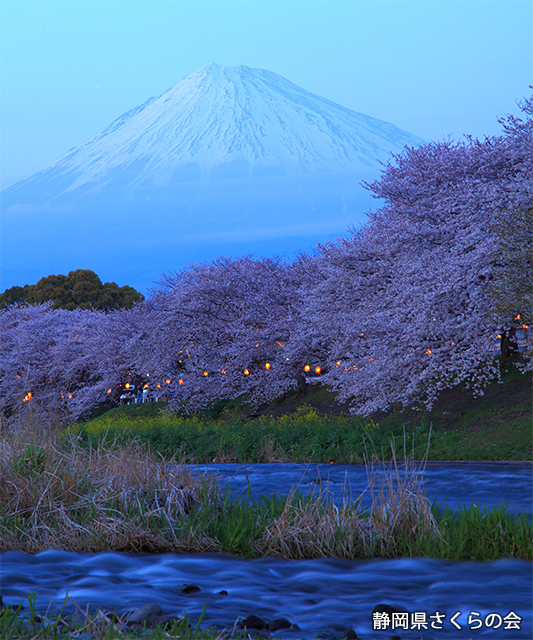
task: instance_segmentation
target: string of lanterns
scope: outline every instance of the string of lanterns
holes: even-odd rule
[[[305,364],[302,369],[306,374],[319,375],[322,373],[322,368],[318,365],[313,368],[310,364]],[[32,392],[28,392],[23,398],[22,402],[29,402],[33,397]],[[135,386],[128,382],[124,384],[124,389],[130,391],[134,390]],[[268,361],[263,364],[264,370],[269,371],[273,365]],[[501,339],[501,333],[490,334],[489,338]],[[248,367],[243,370],[244,376],[252,375]],[[523,322],[519,328],[527,330],[531,327]],[[208,377],[211,373],[207,370],[203,370],[202,377]],[[183,377],[178,379],[178,385],[182,385],[186,382]],[[426,355],[432,355],[432,350],[428,347],[425,351]],[[162,385],[160,382],[157,382],[154,388],[161,389]],[[340,359],[335,362],[337,368],[342,366]],[[168,386],[172,382],[170,378],[166,378],[165,382]],[[521,320],[520,313],[514,319],[516,322]],[[149,384],[145,383],[142,389],[149,389]],[[107,394],[111,394],[113,390],[111,387],[107,389]],[[66,398],[73,399],[73,393],[69,393]],[[349,366],[343,366],[345,372],[349,371]],[[368,362],[374,362],[374,358],[372,357],[368,358]],[[352,365],[353,370],[358,371],[358,366]],[[227,374],[226,369],[222,369],[221,374]],[[277,342],[280,346],[284,346],[282,342]],[[66,397],[61,392],[61,398]],[[451,341],[451,345],[454,346],[455,342]],[[236,370],[239,367],[235,365]],[[187,351],[187,355],[190,356]],[[122,387],[121,383],[119,386]]]

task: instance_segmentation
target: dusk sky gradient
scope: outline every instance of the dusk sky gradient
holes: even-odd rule
[[[520,112],[517,102],[530,95],[533,82],[533,2],[520,0],[502,1],[380,1],[337,0],[267,1],[128,1],[36,1],[1,0],[1,188],[5,188],[52,163],[71,148],[80,145],[126,111],[159,94],[209,62],[264,68],[279,74],[303,88],[349,108],[392,123],[427,140],[460,139],[465,134],[481,137],[500,133],[499,117]]]

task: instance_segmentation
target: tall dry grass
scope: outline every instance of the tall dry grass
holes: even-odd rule
[[[363,509],[363,493],[354,502],[346,496],[339,508],[328,495],[327,485],[309,499],[303,497],[295,491],[291,492],[280,515],[265,531],[262,541],[264,551],[287,558],[298,559],[331,556],[349,559],[374,556],[393,557],[407,553],[417,548],[422,540],[443,539],[421,480],[425,459],[417,465],[405,456],[401,469],[393,447],[392,452],[393,463],[385,465],[374,455],[368,465],[369,494],[372,506]]]
[[[0,435],[0,550],[18,550],[35,553],[52,548],[83,552],[114,551],[143,552],[230,552],[252,557],[271,555],[292,559],[331,557],[354,559],[377,557],[426,556],[463,560],[489,560],[509,556],[531,559],[533,529],[526,515],[508,514],[502,506],[485,512],[474,506],[456,515],[448,509],[439,511],[429,503],[422,482],[423,462],[418,467],[406,456],[398,463],[393,449],[393,464],[381,463],[375,455],[368,462],[368,489],[353,501],[347,491],[340,507],[334,503],[324,483],[310,497],[293,489],[287,497],[251,500],[250,495],[232,498],[227,487],[220,487],[211,476],[196,476],[177,461],[156,455],[136,441],[121,442],[104,439],[92,446],[54,423],[39,430],[18,428]],[[370,506],[364,507],[365,492]]]
[[[75,435],[63,436],[56,430],[50,428],[39,431],[18,428],[0,437],[0,549],[16,549],[34,553],[53,547],[77,551],[98,551],[106,549],[136,551],[151,551],[166,550],[169,545],[168,534],[175,545],[181,546],[172,535],[173,524],[179,517],[197,507],[213,482],[205,478],[199,479],[175,461],[156,456],[134,441],[122,446],[117,443],[102,443],[95,447],[84,447]]]

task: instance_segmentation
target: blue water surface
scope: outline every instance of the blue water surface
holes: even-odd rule
[[[17,604],[30,592],[37,592],[37,608],[58,610],[67,594],[83,609],[101,607],[119,612],[148,603],[158,603],[166,615],[187,615],[195,623],[207,607],[202,625],[232,630],[236,621],[254,613],[266,621],[283,616],[300,627],[300,631],[281,631],[274,634],[285,639],[313,638],[324,631],[339,637],[343,627],[353,628],[362,640],[384,639],[396,634],[403,640],[492,638],[496,640],[533,638],[533,584],[531,563],[507,558],[494,562],[452,562],[425,558],[355,561],[324,559],[291,561],[274,558],[249,560],[225,554],[134,554],[112,553],[83,554],[53,550],[33,555],[11,551],[0,553],[0,588],[5,603]],[[532,514],[533,472],[530,464],[474,463],[431,463],[418,472],[431,500],[436,496],[455,508],[474,502],[484,508],[505,502],[512,511]],[[361,465],[319,465],[265,464],[196,466],[196,473],[215,473],[238,496],[249,488],[253,496],[287,493],[297,483],[302,491],[327,490],[336,501],[356,497],[368,486],[367,469]],[[428,629],[373,629],[372,609],[382,602],[413,614],[426,615]],[[504,617],[517,615],[519,629],[505,629]],[[196,583],[202,591],[185,595],[181,590],[182,585]],[[441,629],[432,628],[430,616],[444,614]],[[387,469],[379,469],[377,478],[386,476]],[[487,623],[498,624],[501,617],[499,628],[487,628]],[[67,611],[73,612],[75,605],[69,600]],[[452,616],[461,629],[451,623]]]

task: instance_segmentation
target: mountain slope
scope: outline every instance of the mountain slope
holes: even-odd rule
[[[418,146],[422,140],[389,124],[350,110],[308,92],[270,71],[243,67],[225,67],[210,63],[167,91],[122,115],[104,130],[41,171],[2,192],[2,257],[3,287],[20,284],[23,270],[34,269],[38,277],[62,270],[90,267],[104,277],[121,278],[107,253],[114,251],[118,265],[136,255],[145,262],[142,281],[132,279],[130,266],[128,283],[143,289],[159,272],[176,268],[192,260],[212,258],[220,254],[249,252],[290,253],[344,233],[349,224],[360,224],[371,197],[358,186],[362,179],[374,179],[391,152],[400,152],[405,145]]]

